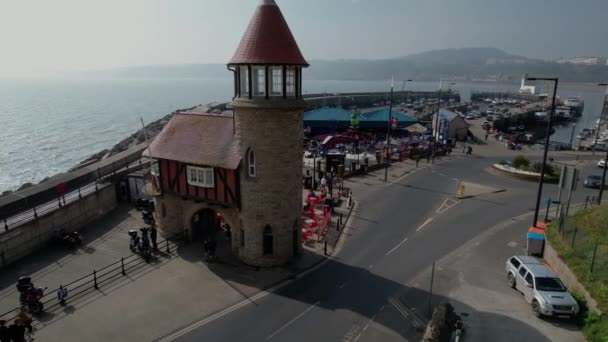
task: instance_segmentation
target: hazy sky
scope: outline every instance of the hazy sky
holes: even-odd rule
[[[307,59],[372,59],[399,56],[434,49],[453,47],[498,47],[514,54],[550,59],[562,56],[593,55],[608,55],[608,28],[605,17],[608,12],[608,0],[277,0],[304,54]],[[76,70],[147,64],[159,64],[228,62],[259,0],[0,0],[0,75],[34,74],[47,70]]]

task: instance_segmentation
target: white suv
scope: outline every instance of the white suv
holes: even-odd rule
[[[543,315],[550,316],[575,316],[579,311],[579,307],[576,301],[571,295],[556,274],[545,266],[541,261],[533,257],[527,256],[513,256],[507,260],[506,265],[507,278],[509,286],[522,292],[526,300],[531,304],[534,314],[539,317]]]

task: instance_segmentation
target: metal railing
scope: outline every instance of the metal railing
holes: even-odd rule
[[[14,215],[4,218],[0,222],[0,226],[5,232],[31,221],[38,219],[38,217],[59,209],[66,205],[77,201],[89,194],[98,192],[100,189],[112,185],[108,183],[104,183],[105,179],[114,175],[118,172],[131,169],[136,166],[142,166],[145,162],[142,157],[136,160],[119,169],[113,167],[112,163],[108,172],[93,182],[79,187],[75,190],[58,197],[54,200],[40,205],[25,209]]]
[[[45,311],[49,311],[61,305],[57,298],[57,292],[61,286],[68,291],[68,301],[72,298],[76,297],[92,289],[98,290],[101,287],[110,283],[111,281],[125,277],[131,272],[150,263],[138,254],[132,254],[126,257],[121,257],[121,259],[104,267],[99,269],[95,269],[90,273],[80,278],[65,284],[61,284],[57,287],[53,289],[47,289],[45,294],[40,301],[44,304]],[[178,248],[178,244],[168,239],[163,239],[158,242],[158,251],[165,253],[170,257],[174,251]],[[22,307],[18,306],[0,315],[0,318],[9,322],[15,318]],[[172,237],[173,240],[180,241],[184,236],[180,234]],[[160,256],[160,253],[155,254]]]

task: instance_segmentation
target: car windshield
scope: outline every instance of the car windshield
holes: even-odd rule
[[[565,292],[567,290],[559,278],[555,278],[541,277],[537,277],[535,280],[536,284],[535,288],[540,291]]]
[[[602,178],[599,176],[588,176],[588,179],[591,180],[599,180]]]

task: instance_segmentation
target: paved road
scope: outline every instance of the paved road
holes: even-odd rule
[[[360,202],[358,211],[347,234],[346,244],[337,256],[316,270],[268,295],[224,314],[219,314],[173,336],[179,341],[229,341],[246,339],[250,341],[357,341],[386,341],[387,334],[368,333],[367,329],[373,319],[375,327],[382,326],[396,341],[419,337],[419,332],[402,330],[402,321],[375,316],[388,304],[390,297],[406,289],[406,284],[436,260],[449,253],[496,223],[533,209],[536,187],[530,183],[494,175],[486,171],[488,159],[469,159],[439,164],[419,171],[402,180],[369,194]],[[508,189],[508,191],[477,199],[453,200],[454,195],[461,181]],[[352,187],[365,186],[365,180],[358,180]],[[548,193],[555,192],[555,186],[546,186]],[[575,198],[586,196],[581,190]],[[426,292],[420,291],[421,298],[428,296]],[[535,332],[533,327],[526,326],[527,331]],[[522,234],[529,225],[523,224]]]

